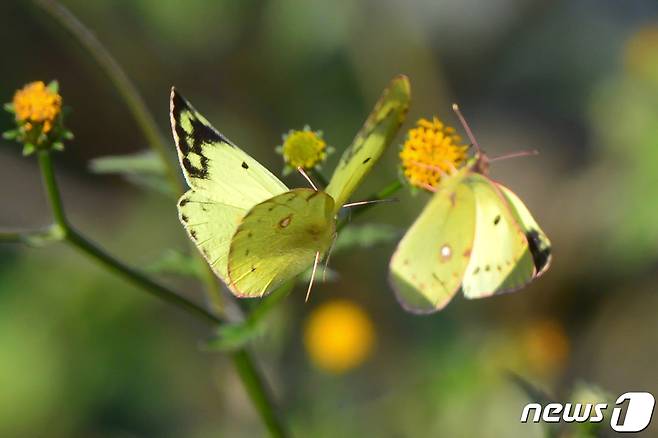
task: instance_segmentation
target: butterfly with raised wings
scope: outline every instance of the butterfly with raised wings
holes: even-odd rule
[[[183,174],[190,188],[178,201],[179,218],[190,237],[215,273],[237,297],[260,297],[274,290],[318,262],[326,253],[334,240],[337,214],[362,180],[392,141],[404,119],[409,106],[410,86],[406,76],[398,76],[392,80],[349,148],[345,151],[325,190],[306,188],[290,189],[268,170],[218,131],[172,87],[170,109],[171,125]]]

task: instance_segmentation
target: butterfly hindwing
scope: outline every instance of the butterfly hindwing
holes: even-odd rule
[[[463,183],[464,173],[441,182],[429,203],[399,244],[390,262],[391,281],[401,305],[409,311],[420,313],[434,312],[444,307],[458,291],[471,256],[475,230],[476,207],[474,194],[470,187]]]
[[[230,142],[222,135],[178,93],[172,88],[170,107],[171,124],[183,173],[190,188],[179,200],[178,205],[179,217],[190,237],[211,266],[213,270],[224,282],[228,283],[227,261],[230,242],[242,218],[250,208],[268,198],[287,191],[287,187],[255,160]]]
[[[407,113],[410,101],[410,85],[407,77],[402,75],[393,79],[391,83],[384,92],[349,148],[345,150],[338,164],[326,189],[327,193],[335,199],[335,209],[340,209],[358,186],[363,178],[379,159],[386,148],[393,140]]]
[[[269,199],[253,207],[242,220],[231,242],[228,263],[229,286],[238,297],[258,297],[270,292],[291,278],[307,269],[314,259],[317,252],[324,254],[333,240],[335,232],[334,200],[324,192],[307,189],[295,189]]]
[[[471,173],[464,181],[471,189],[475,198],[475,235],[471,257],[461,286],[466,298],[480,298],[499,293],[515,290],[530,282],[535,277],[535,268],[526,237],[504,196],[493,181],[478,173]]]

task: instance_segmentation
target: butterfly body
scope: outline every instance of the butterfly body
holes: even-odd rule
[[[391,282],[403,307],[413,312],[428,313],[442,309],[461,288],[466,298],[479,298],[519,289],[543,273],[550,265],[550,242],[519,198],[513,192],[487,177],[488,160],[485,154],[477,154],[465,167],[453,175],[443,178],[427,206],[400,242],[390,262]]]

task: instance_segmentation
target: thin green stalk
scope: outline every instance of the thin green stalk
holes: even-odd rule
[[[169,146],[162,136],[153,117],[148,110],[142,97],[135,86],[116,60],[89,29],[81,22],[65,7],[56,1],[52,0],[34,0],[34,3],[74,36],[77,41],[82,45],[101,67],[116,88],[128,107],[151,148],[159,155],[166,167],[167,176],[172,186],[179,192],[183,192],[183,186],[176,169],[169,154]]]
[[[403,187],[403,186],[399,179],[397,179],[388,185],[368,198],[367,201],[371,201],[387,199]],[[350,221],[361,215],[376,205],[376,203],[365,204],[365,205],[352,208],[350,216],[341,220],[336,227],[337,233],[350,223]]]
[[[282,422],[272,407],[271,393],[262,390],[266,387],[265,382],[256,368],[253,360],[245,350],[240,350],[232,354],[232,361],[246,388],[255,407],[266,425],[269,432],[272,437],[281,438],[288,436],[285,430],[282,426]]]
[[[0,242],[5,243],[19,243],[23,241],[23,235],[27,233],[28,232],[16,232],[4,231],[0,231]]]
[[[38,153],[38,158],[44,186],[52,211],[55,222],[62,230],[65,241],[92,258],[106,268],[119,275],[153,295],[191,314],[214,324],[218,324],[223,321],[202,307],[179,295],[175,292],[155,282],[140,272],[128,266],[109,254],[75,230],[69,223],[65,215],[60,193],[54,173],[50,151],[43,150]]]
[[[170,158],[167,145],[160,133],[153,117],[146,106],[143,99],[134,85],[118,63],[101,43],[85,25],[81,22],[66,8],[54,0],[33,0],[37,5],[73,35],[98,63],[115,86],[126,103],[147,140],[150,147],[159,155],[166,166],[168,178],[172,187],[181,194],[184,188],[178,174],[178,170],[174,162]],[[282,436],[283,427],[274,413],[274,407],[266,395],[266,388],[255,367],[246,353],[242,352],[242,360],[234,360],[244,384],[258,409],[270,432],[274,436]],[[215,276],[209,266],[197,255],[204,269],[204,281],[211,306],[218,312],[222,312],[224,308],[221,292]],[[87,246],[79,246],[84,251],[92,248]],[[70,233],[73,239],[80,236],[76,233]],[[104,260],[114,267],[113,260]],[[83,241],[74,240],[79,244]]]
[[[78,232],[69,223],[65,214],[49,151],[40,151],[38,157],[44,186],[56,223],[55,227],[61,232],[61,236],[65,241],[109,270],[121,276],[152,295],[173,305],[196,317],[214,325],[222,323],[222,319],[205,309],[164,286],[152,280],[142,273],[130,267],[107,253],[101,248]],[[272,437],[285,437],[286,433],[281,420],[278,416],[264,380],[246,350],[240,350],[232,354],[232,361],[256,409]],[[6,236],[15,237],[15,233],[11,233]]]
[[[147,107],[140,93],[120,65],[90,30],[65,7],[54,0],[34,0],[35,4],[49,15],[74,36],[77,41],[82,45],[95,60],[117,89],[129,109],[147,141],[148,145],[161,159],[165,166],[166,174],[170,184],[176,193],[182,193],[184,189],[176,164],[170,157],[168,144],[161,135],[153,116]],[[206,286],[209,303],[214,310],[221,313],[224,307],[221,292],[213,272],[201,256],[197,254],[197,258],[204,271],[204,282]]]

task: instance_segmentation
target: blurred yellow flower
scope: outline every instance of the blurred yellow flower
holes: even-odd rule
[[[43,123],[42,133],[48,133],[51,129],[55,119],[61,111],[62,98],[57,92],[48,87],[41,81],[37,81],[28,84],[16,92],[13,98],[13,109],[15,113],[16,121],[25,122],[23,126],[26,131],[31,130],[37,124]]]
[[[530,367],[542,375],[549,375],[562,370],[566,363],[570,352],[570,344],[569,339],[562,326],[558,321],[552,320],[541,320],[529,325],[522,333],[522,344],[526,358]]]
[[[658,23],[655,23],[642,27],[629,38],[626,43],[624,53],[624,61],[627,71],[642,78],[658,82]]]
[[[435,188],[439,183],[443,174],[449,173],[464,164],[468,156],[468,146],[461,144],[461,138],[452,127],[446,126],[435,116],[432,121],[423,118],[418,121],[415,128],[409,130],[406,140],[399,155],[404,175],[411,185],[421,188]]]
[[[374,327],[368,315],[356,304],[348,300],[331,300],[313,311],[306,322],[304,337],[305,347],[312,362],[320,369],[334,373],[342,373],[350,370],[358,366],[370,356],[375,339]]]
[[[283,144],[277,149],[283,156],[285,164],[294,169],[300,167],[306,169],[310,169],[320,164],[326,159],[327,153],[327,146],[320,131],[312,131],[308,126],[301,130],[291,130],[285,135]]]

